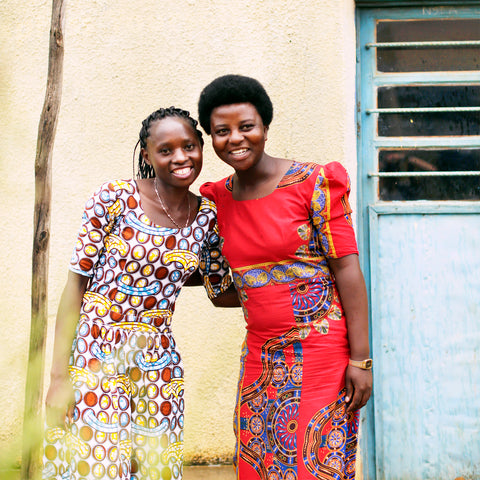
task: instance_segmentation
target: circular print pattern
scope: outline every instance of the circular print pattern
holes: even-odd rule
[[[212,293],[217,293],[228,287],[228,268],[219,250],[214,207],[210,201],[202,198],[198,213],[191,226],[180,230],[156,226],[140,209],[140,199],[135,182],[114,181],[103,185],[87,203],[70,267],[74,272],[92,278],[83,298],[77,335],[73,343],[70,373],[75,392],[75,405],[68,433],[57,429],[47,430],[45,452],[46,478],[58,478],[70,471],[80,478],[153,478],[174,480],[181,477],[184,417],[183,365],[170,329],[171,318],[180,288],[202,260],[201,273],[208,276]],[[262,420],[260,416],[252,425],[255,430],[263,430]]]
[[[298,410],[300,399],[298,390],[287,390],[281,394],[277,400],[271,406],[267,416],[267,435],[272,449],[278,458],[284,463],[288,465],[293,465],[296,461],[296,449],[297,445],[296,438],[296,433],[298,426]]]

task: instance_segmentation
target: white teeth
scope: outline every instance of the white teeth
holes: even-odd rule
[[[191,167],[184,167],[186,168],[177,169],[173,172],[176,174],[181,175],[185,175],[189,173],[191,169]]]
[[[247,150],[245,147],[244,149],[236,150],[232,151],[231,153],[234,155],[239,155],[243,154],[248,151]]]

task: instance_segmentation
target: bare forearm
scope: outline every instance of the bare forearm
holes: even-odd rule
[[[73,339],[79,316],[82,299],[89,279],[69,271],[68,279],[60,300],[56,319],[54,344],[51,377],[63,377],[67,375],[68,362]]]
[[[358,255],[349,255],[344,258],[328,260],[335,277],[335,281],[347,322],[347,331],[350,349],[350,357],[354,360],[366,360],[370,355],[368,336],[368,303],[365,282],[359,264]],[[372,389],[372,371],[349,365],[346,370],[345,377],[345,383],[346,391],[345,400],[348,405],[348,411],[352,412],[364,406],[370,397]]]
[[[367,293],[364,278],[360,268],[357,255],[350,255],[342,258],[330,260],[329,263],[335,275],[335,281],[347,322],[348,337],[351,353],[351,358],[355,360],[362,360],[369,358],[370,354],[368,334],[368,306]]]
[[[183,286],[189,287],[192,286],[199,286],[203,285],[202,278],[198,270],[196,270],[187,280],[184,284]]]
[[[233,307],[240,307],[241,305],[237,292],[235,288],[232,283],[226,291],[216,297],[212,299],[212,303],[217,307],[222,307],[226,308]]]
[[[220,294],[216,297],[211,299],[214,306],[219,307],[227,308],[232,307],[239,307],[241,306],[236,290],[232,284],[226,291]],[[202,278],[197,269],[197,271],[192,274],[184,285],[188,287],[191,286],[199,286],[203,284]]]
[[[63,427],[65,420],[65,414],[71,417],[75,400],[73,388],[68,376],[68,363],[73,339],[79,316],[82,300],[89,278],[69,271],[68,279],[61,298],[56,319],[53,357],[50,383],[46,398],[46,421],[49,426]]]

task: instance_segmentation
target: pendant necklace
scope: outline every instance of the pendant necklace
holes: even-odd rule
[[[184,227],[181,227],[173,218],[168,211],[163,202],[158,190],[157,185],[157,177],[155,177],[154,180],[154,189],[161,206],[167,216],[178,229],[186,228],[189,225],[190,221],[190,196],[188,192],[187,193],[188,210],[188,214],[186,223]]]

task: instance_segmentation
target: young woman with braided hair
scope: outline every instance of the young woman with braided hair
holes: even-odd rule
[[[138,142],[140,146],[137,180],[116,180],[103,184],[86,203],[82,224],[70,264],[70,271],[57,314],[51,383],[46,399],[47,423],[43,479],[181,479],[183,455],[183,366],[170,328],[175,302],[182,286],[198,268],[209,297],[218,306],[239,306],[237,294],[232,287],[227,265],[219,253],[215,205],[205,198],[196,196],[188,190],[201,171],[203,139],[196,122],[187,111],[172,107],[157,110],[143,121]]]

